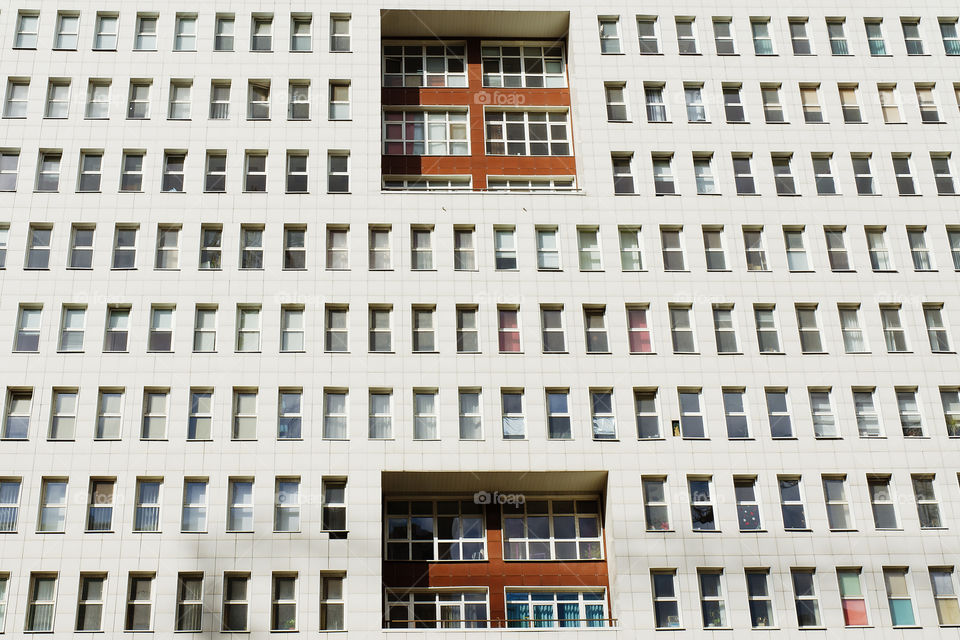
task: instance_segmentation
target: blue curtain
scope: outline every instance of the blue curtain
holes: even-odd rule
[[[579,621],[580,615],[579,604],[575,602],[569,603],[560,602],[558,605],[558,615],[561,627],[577,627],[581,625]]]
[[[508,603],[506,610],[508,622],[507,627],[529,628],[529,609],[527,603]]]
[[[534,605],[534,627],[550,627],[555,626],[553,620],[553,605]]]
[[[588,627],[602,627],[606,626],[604,616],[604,606],[601,604],[586,604],[585,609]]]

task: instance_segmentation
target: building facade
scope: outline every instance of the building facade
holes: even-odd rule
[[[960,204],[957,176],[960,148],[960,46],[956,4],[934,1],[908,8],[887,1],[771,8],[719,3],[486,3],[425,0],[410,6],[221,0],[208,3],[32,0],[0,7],[0,362],[0,636],[219,637],[520,637],[756,637],[947,638],[960,628],[960,363]]]

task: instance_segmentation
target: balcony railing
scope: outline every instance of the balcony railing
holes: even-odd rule
[[[467,629],[542,628],[617,628],[617,618],[592,618],[532,619],[528,618],[518,619],[505,619],[501,618],[487,619],[452,619],[432,620],[426,619],[404,620],[390,620],[385,624],[384,629]]]

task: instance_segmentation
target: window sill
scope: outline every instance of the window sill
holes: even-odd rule
[[[699,351],[683,352],[678,352],[674,351],[673,353],[674,355],[689,356],[697,356],[701,355]]]
[[[587,356],[588,355],[610,355],[613,353],[610,351],[589,351],[590,350],[586,351]]]
[[[739,355],[743,355],[745,354],[741,351],[736,351],[738,352],[718,352],[718,356],[728,355],[735,356]]]
[[[827,529],[832,533],[854,533],[858,531],[857,529]]]
[[[762,195],[759,193],[738,193],[735,195],[739,196],[744,197],[756,197]]]
[[[61,354],[82,354],[85,352],[82,350],[62,350],[58,349],[56,353]]]
[[[949,355],[956,354],[956,351],[932,351],[930,352],[934,355]]]
[[[616,123],[623,124],[629,124],[633,122],[632,120],[610,120],[608,119],[607,123],[611,123],[618,124]]]
[[[750,124],[750,121],[744,121],[746,120],[740,121],[736,121],[726,120],[727,125],[728,124]]]
[[[499,351],[498,353],[502,355],[518,354],[522,354],[525,352],[521,351]]]
[[[829,353],[830,352],[822,351],[802,351],[801,354],[804,355],[828,355]]]

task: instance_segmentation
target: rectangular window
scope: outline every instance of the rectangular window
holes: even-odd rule
[[[173,326],[174,308],[170,307],[157,307],[155,306],[151,308],[151,316],[150,327],[147,350],[155,352],[169,352],[173,350]]]
[[[113,530],[112,522],[115,484],[115,480],[91,479],[89,487],[87,517],[85,530],[89,532],[97,531],[102,532]]]
[[[374,352],[382,352],[387,353],[393,351],[391,323],[392,307],[388,306],[377,306],[371,305],[369,308],[369,351]]]
[[[210,193],[224,193],[226,190],[226,154],[219,152],[207,152],[204,191]],[[221,229],[210,225],[203,225],[203,229]],[[205,233],[203,236],[203,242],[207,243],[208,237]],[[219,268],[219,259],[217,267],[204,267],[207,268]],[[217,242],[217,247],[219,247],[219,242]],[[215,239],[219,240],[219,236]]]
[[[456,309],[456,320],[457,324],[456,328],[457,350],[458,353],[478,353],[480,350],[479,340],[478,321],[477,319],[478,313],[477,307],[470,307],[458,305]]]
[[[592,426],[592,432],[594,440],[612,440],[617,438],[616,425],[613,406],[612,391],[608,389],[600,390],[591,389],[590,391]]]
[[[122,421],[123,389],[115,389],[101,388],[99,391],[96,428],[94,439],[99,440],[120,440]]]
[[[758,344],[760,353],[782,353],[776,319],[776,310],[774,306],[768,306],[754,305],[754,314]]]
[[[190,114],[192,86],[192,81],[171,80],[168,110],[168,119],[175,120],[190,120]],[[169,190],[164,187],[164,191]]]
[[[713,490],[713,482],[710,476],[704,477],[688,477],[688,482],[691,518],[694,531],[712,531],[717,530]]]
[[[792,49],[794,55],[813,55],[812,44],[808,32],[808,18],[791,18],[787,20],[791,39]]]
[[[157,35],[158,17],[155,15],[141,14],[137,14],[134,46],[134,50],[143,51],[156,51],[157,47]]]
[[[598,18],[599,30],[600,50],[602,54],[618,54],[623,53],[621,45],[619,29],[619,17],[605,17],[603,18]]]
[[[939,111],[934,94],[935,88],[935,84],[931,83],[915,83],[915,90],[921,117],[921,121],[925,123],[937,123],[941,122]]]
[[[868,351],[863,330],[860,322],[859,305],[848,305],[844,306],[838,305],[838,310],[844,347],[846,353],[864,353]]]
[[[845,31],[845,19],[841,18],[827,18],[826,23],[832,56],[844,56],[851,55]]]
[[[328,152],[327,163],[327,170],[328,178],[327,191],[330,193],[347,193],[350,191],[349,184],[349,153],[339,152]]]
[[[410,236],[411,250],[411,270],[434,270],[433,255],[433,227],[415,227],[411,226]]]
[[[347,407],[348,393],[344,390],[324,389],[323,418],[323,439],[349,440]],[[299,414],[296,418],[296,437],[299,437],[300,429],[300,419]],[[297,400],[296,413],[300,413],[299,403],[301,394],[297,393]]]
[[[193,344],[193,352],[216,352],[216,320],[217,308],[215,307],[197,305],[195,312],[195,318]]]
[[[188,420],[187,440],[211,440],[212,429],[213,395],[212,390],[192,388],[190,392],[190,400]]]
[[[14,49],[36,49],[37,45],[39,26],[39,13],[20,11],[17,17],[17,26],[14,45]]]
[[[695,22],[695,18],[691,17],[676,17],[675,22],[677,33],[678,49],[680,54],[699,54]]]
[[[671,228],[661,227],[660,232],[663,264],[665,271],[685,271],[685,266],[684,252],[682,244],[682,228]]]
[[[41,307],[30,307],[21,305],[18,315],[18,320],[14,348],[14,352],[39,352],[39,345],[42,311]]]
[[[134,532],[160,532],[160,513],[162,480],[138,479],[136,491],[136,502]],[[166,399],[164,394],[164,409],[166,405]],[[145,404],[149,401],[145,397]]]
[[[202,631],[203,601],[203,573],[184,573],[178,573],[177,586],[176,631],[189,631],[198,632]]]
[[[499,351],[502,353],[517,353],[521,352],[520,330],[518,320],[519,310],[515,308],[498,308],[498,335]]]
[[[902,154],[894,153],[892,158],[898,191],[901,196],[918,195],[910,161],[911,157],[909,153]]]
[[[753,531],[762,530],[762,524],[759,503],[756,491],[756,476],[747,478],[734,478],[734,484],[739,526],[740,531]]]
[[[579,266],[581,271],[602,271],[602,266],[599,233],[597,228],[577,228]]]
[[[712,162],[713,158],[712,154],[701,154],[695,153],[693,157],[695,178],[698,195],[715,195],[719,194],[712,167]]]
[[[558,232],[555,227],[543,228],[538,227],[535,232],[537,244],[537,268],[540,270],[561,270],[558,237]]]
[[[960,270],[960,229],[947,228],[947,233],[951,256],[953,265],[955,270]]]
[[[676,185],[672,170],[672,162],[673,158],[672,154],[653,154],[652,159],[654,183],[654,191],[656,195],[676,195]]]
[[[414,440],[435,440],[438,438],[437,433],[437,418],[436,407],[437,393],[434,391],[422,390],[414,390]]]
[[[896,388],[896,395],[900,425],[904,437],[924,437],[924,428],[922,415],[919,408],[916,389],[902,388]]]
[[[502,436],[505,439],[526,439],[524,412],[523,407],[523,389],[514,390],[504,389],[501,392]]]
[[[384,44],[383,49],[383,87],[467,87],[466,64],[466,48],[464,43],[448,43],[444,46],[431,45],[425,46],[412,43]],[[484,86],[521,86],[521,66],[519,48],[508,50],[508,58],[514,58],[505,64],[501,56],[501,47],[484,45],[481,49]],[[527,52],[539,58],[543,50],[539,47],[527,47]],[[502,73],[502,66],[511,66],[509,78]]]
[[[742,439],[750,437],[750,432],[747,413],[744,400],[745,389],[738,389],[724,388],[722,391],[722,396],[727,434],[729,439]]]
[[[52,226],[31,224],[29,227],[29,232],[26,263],[24,269],[48,269],[52,231]]]
[[[845,123],[862,123],[864,122],[859,104],[857,95],[858,85],[854,84],[838,84],[838,89],[843,117]]]
[[[882,25],[882,19],[864,19],[865,27],[871,56],[886,56],[887,52]]]
[[[272,49],[273,15],[253,14],[251,25],[251,39],[250,50],[256,52],[270,52]]]
[[[683,438],[706,438],[705,423],[705,418],[702,406],[701,389],[679,389],[678,394],[680,413],[680,430]]]
[[[794,437],[787,392],[787,389],[778,389],[766,388],[765,393],[768,420],[772,438],[790,438]]]
[[[861,586],[861,568],[843,569],[837,568],[837,577],[839,588],[841,605],[845,627],[860,627],[869,625],[865,596]]]
[[[5,192],[11,192],[16,190],[19,160],[19,150],[4,149],[0,151],[0,191]]]
[[[846,476],[833,476],[823,475],[822,480],[829,528],[833,531],[842,530],[850,530],[854,529],[846,492]]]
[[[571,426],[571,420],[568,402],[569,394],[567,390],[553,389],[546,389],[548,429],[548,439],[564,439],[569,440],[573,438]]]
[[[344,630],[344,619],[345,599],[343,585],[345,579],[344,575],[321,575],[320,627],[321,631]]]
[[[805,122],[808,123],[824,123],[826,119],[821,105],[820,98],[819,84],[800,84],[800,90],[801,104]]]
[[[70,97],[70,79],[53,79],[51,78],[48,83],[46,104],[44,118],[64,119],[68,117]]]
[[[901,26],[908,55],[925,55],[924,45],[919,30],[920,18],[905,18],[901,17]]]
[[[503,506],[504,536],[504,557],[509,560],[598,560],[602,558],[602,550],[600,541],[601,525],[597,499],[554,499],[530,501],[524,504]],[[472,535],[479,536],[483,534],[478,531]],[[482,522],[476,522],[477,526],[482,526]]]
[[[322,531],[341,532],[347,530],[346,511],[346,480],[324,478],[322,482],[322,502],[321,527]]]
[[[214,42],[214,51],[234,51],[235,22],[235,18],[233,14],[217,14],[215,23]]]
[[[676,569],[651,569],[651,574],[655,625],[657,629],[681,629],[681,621],[678,595],[676,585]]]
[[[349,268],[349,260],[348,237],[349,229],[345,227],[334,227],[328,225],[326,235],[326,269],[331,270],[345,270]]]
[[[348,329],[347,320],[348,308],[340,306],[327,305],[325,311],[325,333],[324,350],[330,352],[348,352]]]
[[[873,271],[892,271],[894,270],[889,251],[886,242],[886,227],[866,227],[865,232],[871,265]]]
[[[776,626],[771,590],[769,586],[769,569],[745,569],[745,574],[747,589],[747,596],[751,625],[755,629],[762,629]]]
[[[935,476],[912,475],[911,480],[915,497],[920,525],[921,529],[937,529],[943,527],[940,510],[934,487]]]
[[[640,54],[660,54],[659,34],[659,30],[656,16],[637,16],[637,26],[639,42]]]
[[[723,271],[727,270],[727,266],[724,245],[723,226],[710,227],[704,226],[702,232],[706,265],[708,271]]]
[[[725,83],[722,88],[725,116],[728,123],[742,123],[746,122],[744,107],[741,94],[741,86],[739,83],[735,84]]]
[[[177,269],[179,265],[179,242],[180,226],[172,226],[158,225],[157,232],[157,243],[155,261],[155,269]]]
[[[632,169],[632,155],[611,155],[613,175],[614,189],[614,194],[632,194],[636,193],[635,184]]]
[[[309,80],[291,80],[288,84],[288,120],[310,120],[310,84]]]
[[[331,14],[330,19],[330,52],[351,52],[350,15],[337,15]]]
[[[564,111],[527,110],[523,111],[499,111],[489,110],[484,113],[486,148],[487,155],[534,156],[568,156],[572,152],[568,132],[568,113]]]
[[[250,80],[248,84],[248,105],[247,120],[270,120],[270,96],[271,84],[269,80]]]
[[[312,14],[291,14],[290,49],[291,52],[308,52],[312,51]]]
[[[777,194],[782,196],[787,195],[799,195],[797,190],[795,178],[792,171],[792,154],[774,153],[771,157],[776,189]]]
[[[253,513],[254,509],[253,492],[253,479],[231,478],[229,482],[228,505],[228,515],[226,528],[227,532],[252,532],[254,527]]]
[[[713,17],[713,28],[716,51],[717,55],[736,55],[736,51],[731,18],[723,18]]]
[[[801,477],[778,476],[778,480],[782,517],[785,530],[803,530],[807,529],[802,491]]]
[[[900,305],[880,305],[880,313],[886,347],[889,353],[904,352],[908,351],[905,330],[902,324],[900,316]]]
[[[791,576],[793,585],[795,606],[799,628],[820,627],[821,625],[817,589],[814,569],[805,569],[791,568]]]
[[[878,83],[877,88],[883,117],[886,124],[894,124],[903,122],[900,110],[896,84],[882,84]]]
[[[24,632],[52,632],[54,628],[54,618],[56,599],[56,591],[57,573],[43,573],[31,572],[30,577],[27,607],[27,613]]]
[[[688,123],[704,123],[708,121],[702,94],[703,88],[703,84],[694,85],[684,84],[684,94]]]
[[[329,120],[347,120],[351,119],[350,98],[351,83],[347,80],[331,80],[329,83],[329,97],[328,116]]]
[[[181,532],[205,532],[207,528],[207,509],[208,481],[204,479],[185,479],[184,483],[183,502],[181,518]]]
[[[59,184],[61,167],[62,153],[58,151],[41,151],[39,155],[35,191],[54,193],[59,191]]]
[[[738,195],[757,195],[755,180],[752,170],[752,154],[736,154],[732,157],[735,179],[736,190]]]
[[[62,533],[65,529],[65,518],[67,506],[67,480],[44,478],[41,485],[40,507],[37,528],[37,532],[58,532]]]
[[[811,154],[817,192],[818,195],[838,195],[836,179],[833,173],[832,164],[832,154],[829,153],[825,154]]]
[[[563,323],[563,308],[541,305],[541,319],[542,347],[544,353],[562,353],[566,351]]]
[[[939,195],[957,195],[957,188],[952,169],[951,153],[935,153],[931,152],[931,161],[937,189]]]
[[[150,118],[150,97],[151,81],[147,80],[131,80],[129,88],[127,119],[143,120]]]
[[[83,352],[83,344],[86,307],[64,306],[62,310],[58,351],[65,352]]]
[[[898,522],[894,498],[891,486],[891,476],[868,476],[867,481],[869,494],[875,527],[879,529],[898,529]]]
[[[106,580],[106,576],[102,574],[88,574],[82,573],[80,576],[75,631],[102,631],[103,608],[105,597],[104,591]]]
[[[392,393],[387,390],[371,390],[369,396],[368,437],[371,439],[387,439],[392,437]]]
[[[153,627],[153,590],[154,574],[141,574],[129,573],[124,631],[150,631]]]
[[[916,625],[916,621],[908,577],[909,570],[905,568],[885,568],[883,570],[884,584],[893,627],[912,627]]]
[[[751,18],[751,29],[755,55],[761,56],[764,55],[775,55],[772,37],[770,33],[770,18]]]
[[[658,412],[657,407],[657,389],[634,389],[634,403],[637,427],[638,439],[658,439],[661,437]]]
[[[102,13],[98,12],[96,18],[93,49],[103,51],[115,51],[117,48],[117,40],[119,16],[115,14]]]
[[[823,343],[821,337],[817,315],[817,305],[806,305],[796,304],[795,308],[800,340],[801,352],[806,353],[824,353]]]
[[[629,121],[625,94],[626,90],[625,83],[605,83],[604,87],[607,116],[609,122],[625,122]]]
[[[587,353],[608,353],[609,351],[605,320],[605,307],[589,307],[585,306],[583,311],[584,315],[584,319],[586,350]]]
[[[812,422],[814,427],[814,434],[816,438],[835,438],[839,437],[836,420],[832,407],[830,395],[830,388],[821,388],[817,389],[811,388],[808,391]]]
[[[91,193],[99,192],[101,184],[103,155],[103,151],[81,151],[79,172],[77,186],[77,191]],[[89,238],[92,242],[92,228],[88,228]],[[90,258],[92,258],[92,246],[90,249]],[[74,264],[70,267],[77,268]],[[76,231],[73,238],[76,239]],[[78,229],[75,225],[74,229]]]
[[[436,307],[420,307],[414,306],[412,309],[412,348],[413,352],[425,352],[429,353],[436,352],[436,329],[435,325]]]
[[[644,88],[646,111],[648,122],[668,122],[668,117],[665,96],[665,88],[662,83],[658,84],[645,83]]]
[[[747,266],[748,271],[765,271],[769,270],[767,263],[766,254],[763,242],[763,228],[745,228],[743,230],[743,234]]]
[[[923,311],[929,343],[932,352],[937,353],[947,353],[951,352],[950,342],[943,316],[943,304],[925,303],[923,306]]]
[[[620,245],[620,259],[622,272],[643,271],[643,263],[641,239],[641,229],[638,227],[625,227],[621,226],[618,230]],[[559,253],[557,259],[557,268],[559,268]]]
[[[249,574],[225,573],[224,580],[221,629],[225,632],[240,632],[248,630],[248,620],[249,598],[248,592],[249,584]]]
[[[960,35],[957,28],[958,22],[956,18],[939,18],[939,26],[945,54],[949,56],[960,55]]]
[[[257,389],[233,389],[233,409],[232,432],[231,436],[233,440],[255,440],[257,428]]]
[[[53,389],[51,416],[48,434],[48,440],[74,440],[77,411],[77,402],[78,394],[77,389]]]
[[[122,158],[120,192],[142,192],[143,176],[144,152],[124,151]]]
[[[295,440],[301,438],[303,417],[302,400],[303,393],[301,389],[280,389],[278,396],[277,440]],[[338,416],[336,410],[345,410],[345,399],[340,397],[344,402],[339,402],[337,398],[327,398],[329,394],[325,392],[324,419],[324,433],[327,433],[327,411],[330,411],[330,430],[336,431],[334,424]]]
[[[16,532],[18,522],[21,480],[17,478],[5,478],[0,481],[0,532]],[[2,624],[3,616],[3,608],[6,603],[4,588],[5,584],[0,583],[0,624]]]
[[[781,100],[780,94],[781,84],[761,84],[761,95],[764,114],[765,122],[769,124],[774,123],[778,124],[787,122],[785,112]]]
[[[667,498],[667,485],[665,477],[655,477],[643,476],[642,482],[645,518],[647,531],[671,531],[669,515],[669,502]]]
[[[735,354],[740,352],[733,315],[733,305],[718,305],[713,305],[713,317],[716,346],[718,354]]]
[[[496,270],[517,270],[517,252],[515,228],[510,227],[508,228],[494,228],[495,263]]]
[[[274,522],[273,526],[274,532],[297,532],[301,531],[300,496],[300,478],[284,478],[278,477],[275,482],[275,495]]]
[[[479,391],[470,389],[466,390],[462,389],[459,392],[459,436],[461,440],[483,440],[482,421],[480,405],[481,396]]]
[[[197,19],[196,15],[188,14],[177,14],[176,18],[174,40],[174,51],[196,51],[197,29]]]
[[[468,155],[467,110],[438,110],[418,111],[408,110],[406,111],[385,111],[383,128],[384,144],[384,154],[390,155],[437,156],[445,156]]]
[[[274,573],[272,579],[271,631],[296,631],[297,627],[297,574],[280,574]]]
[[[825,227],[824,230],[829,262],[832,271],[853,271],[846,245],[845,240],[846,227]]]
[[[212,120],[225,120],[229,119],[230,109],[230,102],[231,82],[228,80],[211,80],[209,118]],[[212,191],[217,189],[207,189]]]
[[[954,567],[930,567],[929,573],[939,625],[943,627],[960,625],[960,606],[954,573]]]

